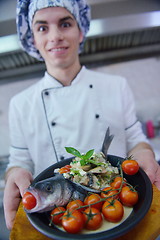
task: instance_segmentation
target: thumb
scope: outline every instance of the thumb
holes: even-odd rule
[[[153,183],[155,179],[155,173],[154,175],[152,170],[151,172],[149,169],[145,171],[151,182],[153,185]]]
[[[158,167],[155,178],[154,182],[153,182],[158,189],[159,191],[160,189],[160,167]]]
[[[26,172],[24,175],[24,176],[21,181],[19,185],[17,182],[17,185],[19,188],[20,193],[23,198],[23,196],[26,190],[29,186],[33,180],[33,178],[30,172]]]

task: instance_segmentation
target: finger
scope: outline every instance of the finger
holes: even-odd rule
[[[160,167],[158,167],[156,174],[156,175],[154,183],[159,190],[160,190]]]
[[[151,182],[153,184],[155,180],[155,174],[153,174],[153,171],[146,170],[148,171],[145,171]]]
[[[8,228],[10,231],[13,225],[13,224],[17,209],[18,209],[19,203],[21,199],[20,196],[18,189],[15,186],[15,185],[6,184],[6,188],[5,189],[3,202],[4,208],[5,219],[7,228]],[[11,185],[13,188],[14,189],[10,189]]]
[[[23,180],[19,186],[20,193],[23,198],[24,193],[31,183],[31,180],[30,179],[27,179]]]
[[[14,219],[15,218],[18,207],[21,200],[21,195],[22,197],[25,190],[30,184],[32,180],[32,176],[30,172],[26,171],[25,169],[17,168],[12,171],[12,174],[10,171],[10,174],[7,180],[4,193],[4,200],[3,198],[4,209],[6,224],[9,230],[10,229],[11,229],[13,225]]]
[[[157,174],[158,169],[160,169],[160,168],[155,160],[152,164],[152,165],[145,163],[147,164],[143,164],[143,167],[142,167],[145,172],[149,178],[152,184],[155,182]]]
[[[17,208],[15,209],[13,209],[9,211],[5,211],[5,219],[7,228],[10,230],[12,229],[16,215],[17,210],[20,202],[20,198],[19,200],[17,199],[18,200],[17,203]]]
[[[22,197],[25,191],[29,186],[31,183],[33,179],[33,178],[30,172],[26,172],[26,170],[23,174],[23,177],[22,177],[20,182],[18,178],[15,183],[19,189],[21,195]]]

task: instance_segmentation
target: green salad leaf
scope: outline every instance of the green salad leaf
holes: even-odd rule
[[[94,152],[94,149],[90,150],[85,154],[81,154],[78,150],[72,147],[65,147],[66,151],[71,154],[75,156],[80,158],[81,160],[80,159],[81,166],[83,166],[87,164],[89,159],[90,159]]]
[[[81,158],[82,155],[81,154],[79,151],[72,147],[65,147],[66,151],[71,154],[77,157]]]
[[[90,150],[86,153],[87,154],[82,155],[82,158],[85,160],[91,159],[90,158],[93,154],[94,153],[94,149]]]

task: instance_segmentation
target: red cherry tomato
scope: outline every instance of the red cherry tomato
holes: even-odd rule
[[[104,205],[103,203],[102,212],[103,214],[105,219],[108,221],[113,222],[115,223],[120,221],[122,218],[124,214],[124,210],[123,206],[120,201],[116,200],[118,199],[114,199],[110,201],[105,201]]]
[[[72,233],[73,234],[81,232],[82,228],[83,230],[84,224],[84,219],[83,215],[80,211],[76,210],[70,212],[68,209],[63,216],[62,219],[62,225],[65,230],[69,233]]]
[[[130,207],[136,204],[138,200],[138,193],[135,189],[128,186],[124,186],[126,187],[123,187],[119,195],[120,201],[121,201],[123,205]]]
[[[124,160],[122,163],[122,169],[124,172],[125,173],[129,175],[133,175],[137,173],[139,169],[139,165],[137,161],[131,159],[131,161],[129,158],[128,160]]]
[[[112,199],[118,198],[118,191],[115,189],[111,187],[107,187],[103,189],[101,193],[101,197],[104,198],[109,198],[107,197],[114,198]]]
[[[28,210],[29,210],[33,209],[36,205],[37,203],[36,199],[33,194],[29,192],[25,192],[22,199],[22,203],[25,209],[26,208]]]
[[[65,214],[63,213],[67,210],[63,207],[55,207],[57,208],[53,209],[50,215],[51,215],[51,219],[53,223],[57,225],[61,225],[62,221],[62,216]]]
[[[81,212],[82,210],[83,212],[84,208],[76,209],[83,206],[84,204],[80,199],[76,199],[76,200],[71,201],[68,203],[66,208],[70,210],[70,211],[73,210],[71,211],[76,210],[77,210]]]
[[[101,212],[96,208],[92,207],[90,207],[86,209],[83,214],[84,214],[85,228],[89,230],[95,230],[101,227],[103,220]]]
[[[59,173],[61,174],[70,172],[71,165],[65,165],[65,166],[59,169]]]
[[[122,186],[120,185],[125,186],[126,186],[126,182],[125,184],[126,180],[119,176],[118,176],[114,178],[114,180],[110,185],[111,187],[115,189],[118,189]],[[123,180],[123,185],[122,183]]]
[[[101,210],[103,204],[102,200],[101,202],[97,202],[101,200],[101,199],[100,195],[96,194],[92,194],[90,195],[89,195],[86,197],[84,201],[84,205],[91,205],[91,207],[98,208],[96,209]]]

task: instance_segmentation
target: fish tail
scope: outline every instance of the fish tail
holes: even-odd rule
[[[108,150],[111,143],[113,139],[114,135],[110,135],[110,131],[109,127],[108,127],[106,132],[102,147],[102,151],[104,154],[106,158],[107,156]]]

